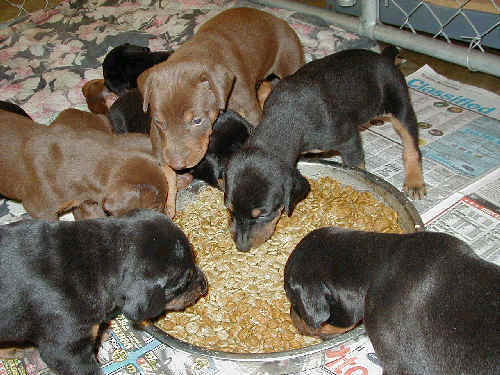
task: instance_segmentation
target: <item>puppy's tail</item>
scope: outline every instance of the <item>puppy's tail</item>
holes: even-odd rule
[[[390,45],[389,44],[381,53],[381,55],[388,58],[393,62],[395,62],[395,60],[398,54],[399,54],[399,50],[397,47]]]

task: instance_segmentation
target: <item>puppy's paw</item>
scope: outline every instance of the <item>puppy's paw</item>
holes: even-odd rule
[[[403,191],[413,200],[420,200],[424,198],[427,193],[426,187],[424,183],[418,184],[411,184],[406,182],[403,187]]]
[[[191,183],[193,179],[193,175],[189,173],[185,173],[181,174],[177,174],[177,189],[180,190],[184,189],[185,188]]]

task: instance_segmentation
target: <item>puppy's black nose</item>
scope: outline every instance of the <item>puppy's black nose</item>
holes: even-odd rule
[[[236,239],[236,246],[239,251],[244,252],[248,252],[251,248],[252,245],[248,238],[242,240],[241,238],[237,238],[239,239]]]

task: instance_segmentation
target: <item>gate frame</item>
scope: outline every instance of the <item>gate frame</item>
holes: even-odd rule
[[[426,36],[399,29],[394,26],[385,25],[380,22],[378,13],[379,5],[379,0],[360,0],[360,17],[341,14],[326,8],[320,8],[289,0],[255,0],[260,3],[272,7],[278,7],[296,11],[320,17],[327,22],[334,24],[348,31],[353,32],[365,37],[390,44],[463,66],[472,71],[478,71],[500,77],[500,57],[490,53],[452,44]]]

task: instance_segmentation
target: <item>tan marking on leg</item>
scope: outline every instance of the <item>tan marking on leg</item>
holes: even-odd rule
[[[394,129],[400,137],[403,143],[403,162],[405,169],[405,180],[403,190],[407,192],[412,199],[422,199],[426,193],[426,191],[419,154],[413,139],[407,130],[396,117],[383,117],[389,121],[390,121]]]
[[[173,169],[166,165],[165,164],[162,168],[168,183],[168,190],[166,202],[166,209],[168,216],[172,218],[175,216],[176,208],[177,183],[177,176]]]
[[[31,347],[27,347],[29,348],[4,348],[0,349],[0,359],[20,359],[24,358],[24,354],[25,350],[32,350],[35,348]]]
[[[262,81],[257,92],[257,96],[260,107],[263,109],[265,102],[267,98],[271,92],[273,87],[272,83],[269,81]]]
[[[61,215],[69,211],[74,208],[79,206],[82,202],[81,200],[72,200],[65,202],[59,206],[56,210],[56,214],[59,215]]]
[[[91,327],[91,336],[95,342],[95,339],[96,341],[99,335],[99,331],[100,325],[98,324],[96,324]]]

